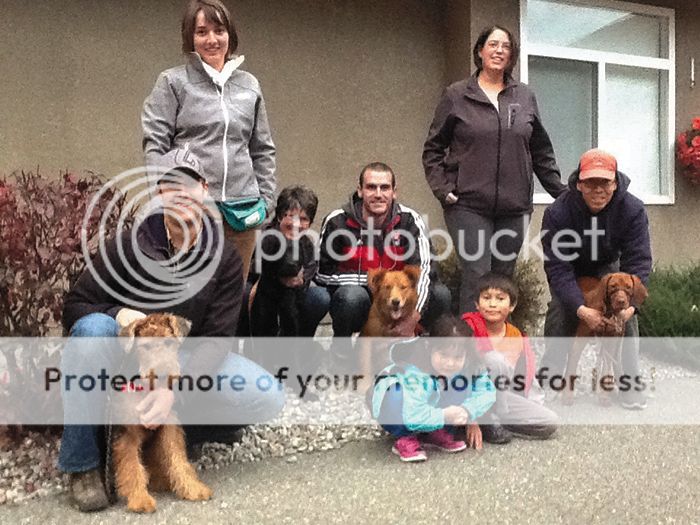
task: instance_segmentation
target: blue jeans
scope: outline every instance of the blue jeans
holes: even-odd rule
[[[63,398],[65,423],[58,464],[59,469],[65,472],[80,472],[99,467],[102,461],[102,449],[99,437],[99,426],[70,424],[81,414],[93,414],[96,420],[105,409],[105,403],[93,392],[87,395],[81,390],[63,391]],[[114,319],[104,314],[94,313],[79,319],[71,329],[70,337],[82,337],[105,338],[95,340],[96,345],[66,345],[63,352],[61,370],[98,370],[102,367],[113,370],[118,364],[122,350],[115,339],[108,340],[118,335],[118,325]],[[271,419],[282,410],[284,403],[284,391],[277,388],[270,388],[266,393],[249,389],[238,392],[228,390],[222,391],[220,403],[214,403],[209,409],[220,418],[225,419],[227,414],[236,413],[238,418],[257,422]],[[229,353],[219,369],[219,374],[240,375],[246,378],[257,378],[266,373],[263,369],[251,361],[237,354]]]

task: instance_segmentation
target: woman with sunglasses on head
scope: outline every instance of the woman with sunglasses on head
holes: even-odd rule
[[[534,93],[525,85],[514,80],[511,75],[519,56],[518,42],[507,28],[494,25],[481,32],[473,48],[474,63],[477,69],[471,77],[448,86],[438,103],[423,151],[423,163],[428,183],[443,207],[445,222],[460,259],[461,271],[460,311],[475,311],[477,278],[491,270],[511,277],[533,208],[534,172],[548,193],[555,197],[565,190],[551,142],[542,124]]]

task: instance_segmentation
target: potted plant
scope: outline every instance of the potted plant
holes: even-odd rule
[[[679,134],[677,141],[677,158],[680,164],[683,169],[683,173],[690,182],[700,186],[700,117],[695,117],[692,121],[691,128]]]

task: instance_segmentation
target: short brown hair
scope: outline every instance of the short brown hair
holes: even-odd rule
[[[302,185],[293,185],[282,190],[278,197],[275,212],[275,222],[278,224],[287,212],[298,209],[305,212],[310,221],[313,222],[317,211],[318,203],[318,199],[315,193],[310,189]]]
[[[381,162],[372,162],[364,167],[361,171],[359,178],[359,185],[362,189],[364,182],[364,176],[367,171],[373,171],[383,173],[389,173],[391,176],[391,182],[392,188],[396,187],[395,175],[391,167],[385,163]]]
[[[190,53],[194,51],[194,36],[197,14],[202,11],[207,22],[222,25],[226,28],[229,36],[229,45],[226,58],[230,58],[236,51],[238,47],[238,35],[230,12],[221,0],[189,0],[186,4],[182,19],[181,29],[183,53]]]

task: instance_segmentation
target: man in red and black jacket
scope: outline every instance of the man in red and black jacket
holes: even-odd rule
[[[371,297],[367,285],[367,271],[376,268],[399,270],[408,265],[420,265],[421,273],[417,286],[418,298],[417,309],[421,314],[422,324],[428,327],[433,320],[449,310],[450,293],[446,286],[438,282],[436,272],[431,271],[431,247],[424,222],[418,213],[396,201],[396,178],[391,168],[382,162],[368,164],[361,172],[358,187],[345,206],[328,214],[322,223],[319,269],[314,281],[320,286],[311,289],[308,299],[313,305],[314,316],[319,320],[330,310],[335,337],[348,337],[360,330],[366,321],[371,303]]]

